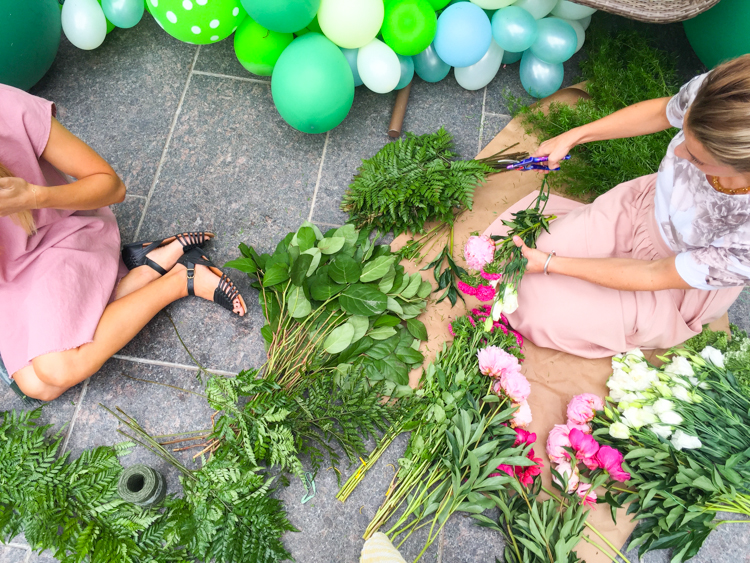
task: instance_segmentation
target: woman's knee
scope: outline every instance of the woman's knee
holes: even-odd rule
[[[89,375],[83,374],[80,366],[76,365],[75,360],[68,351],[47,354],[37,357],[32,360],[32,364],[37,377],[42,382],[50,386],[67,388],[71,387]]]
[[[27,366],[14,374],[13,377],[21,391],[29,397],[43,401],[51,401],[57,398],[64,393],[67,389],[49,385],[40,380],[34,370],[33,366]]]

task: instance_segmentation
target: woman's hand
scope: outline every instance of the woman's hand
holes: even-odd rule
[[[528,261],[526,268],[526,273],[543,273],[544,265],[550,255],[539,250],[528,247],[519,236],[514,236],[513,239],[514,244],[521,249],[523,255]]]
[[[549,156],[547,164],[550,169],[558,168],[560,162],[566,155],[570,153],[571,149],[580,143],[578,131],[573,129],[550,139],[542,143],[537,150],[532,156],[536,157],[543,156]]]
[[[0,178],[0,217],[7,216],[24,211],[36,208],[34,192],[35,187],[30,184],[24,179],[16,177],[9,177],[5,178]]]

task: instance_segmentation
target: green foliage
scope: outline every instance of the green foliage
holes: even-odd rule
[[[634,32],[619,31],[616,35],[595,29],[587,38],[589,58],[581,62],[581,69],[592,99],[579,101],[575,107],[560,103],[552,103],[547,115],[539,109],[533,109],[528,106],[517,108],[517,113],[523,115],[528,130],[537,134],[541,142],[574,128],[589,123],[639,101],[675,95],[679,88],[673,62],[666,54],[651,47],[647,39]],[[674,132],[670,130],[640,137],[587,143],[571,149],[572,159],[562,164],[561,170],[548,176],[553,188],[564,190],[574,196],[592,198],[625,181],[656,172]]]
[[[243,371],[235,378],[212,376],[207,385],[207,393],[210,405],[221,413],[215,423],[214,438],[226,445],[221,448],[251,464],[265,464],[287,470],[303,479],[304,471],[301,458],[309,459],[315,473],[326,459],[336,466],[340,461],[336,446],[340,448],[351,462],[366,454],[365,440],[379,431],[385,431],[408,407],[404,400],[390,406],[382,401],[383,381],[369,386],[360,368],[345,376],[332,372],[311,380],[304,389],[286,391],[277,384],[257,377],[256,370]]]
[[[712,346],[725,354],[724,360],[727,370],[732,373],[740,389],[745,396],[750,397],[750,339],[745,331],[732,324],[730,326],[731,338],[723,331],[711,331],[707,325],[703,327],[703,331],[685,343],[686,348],[699,352],[707,346]]]
[[[363,162],[342,201],[341,209],[349,213],[350,220],[359,228],[374,227],[384,232],[393,231],[396,236],[403,232],[422,233],[426,222],[437,221],[453,224],[455,209],[471,209],[474,189],[483,182],[486,176],[493,172],[493,168],[474,160],[454,160],[452,136],[442,128],[437,133],[418,136],[408,133],[405,138],[387,144],[371,158]]]
[[[121,468],[118,457],[127,453],[133,444],[122,444],[112,447],[101,447],[84,451],[78,459],[69,461],[69,452],[57,457],[63,437],[59,434],[50,439],[44,437],[48,427],[35,424],[41,412],[37,411],[1,412],[0,435],[0,540],[8,541],[22,532],[32,548],[37,551],[51,549],[58,561],[74,563],[84,561],[107,563],[115,561],[124,563],[155,562],[179,562],[192,560],[178,542],[173,542],[176,523],[153,510],[146,510],[121,500],[117,494],[117,484]]]

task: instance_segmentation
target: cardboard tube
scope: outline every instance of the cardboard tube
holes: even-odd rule
[[[396,138],[400,136],[407,107],[411,86],[411,82],[398,92],[395,102],[389,127],[388,135],[393,138]]]

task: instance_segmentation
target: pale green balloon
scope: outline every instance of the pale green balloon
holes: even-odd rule
[[[192,44],[210,44],[220,41],[232,34],[247,15],[239,0],[146,0],[146,7],[163,29],[178,40]]]
[[[96,0],[67,0],[63,6],[61,15],[62,29],[69,41],[78,48],[84,50],[92,50],[100,46],[106,37],[107,29],[107,20],[101,7]]]
[[[356,49],[368,44],[376,37],[382,25],[384,18],[384,7],[383,0],[322,0],[318,15],[318,22],[325,36],[339,46],[349,49]]]

